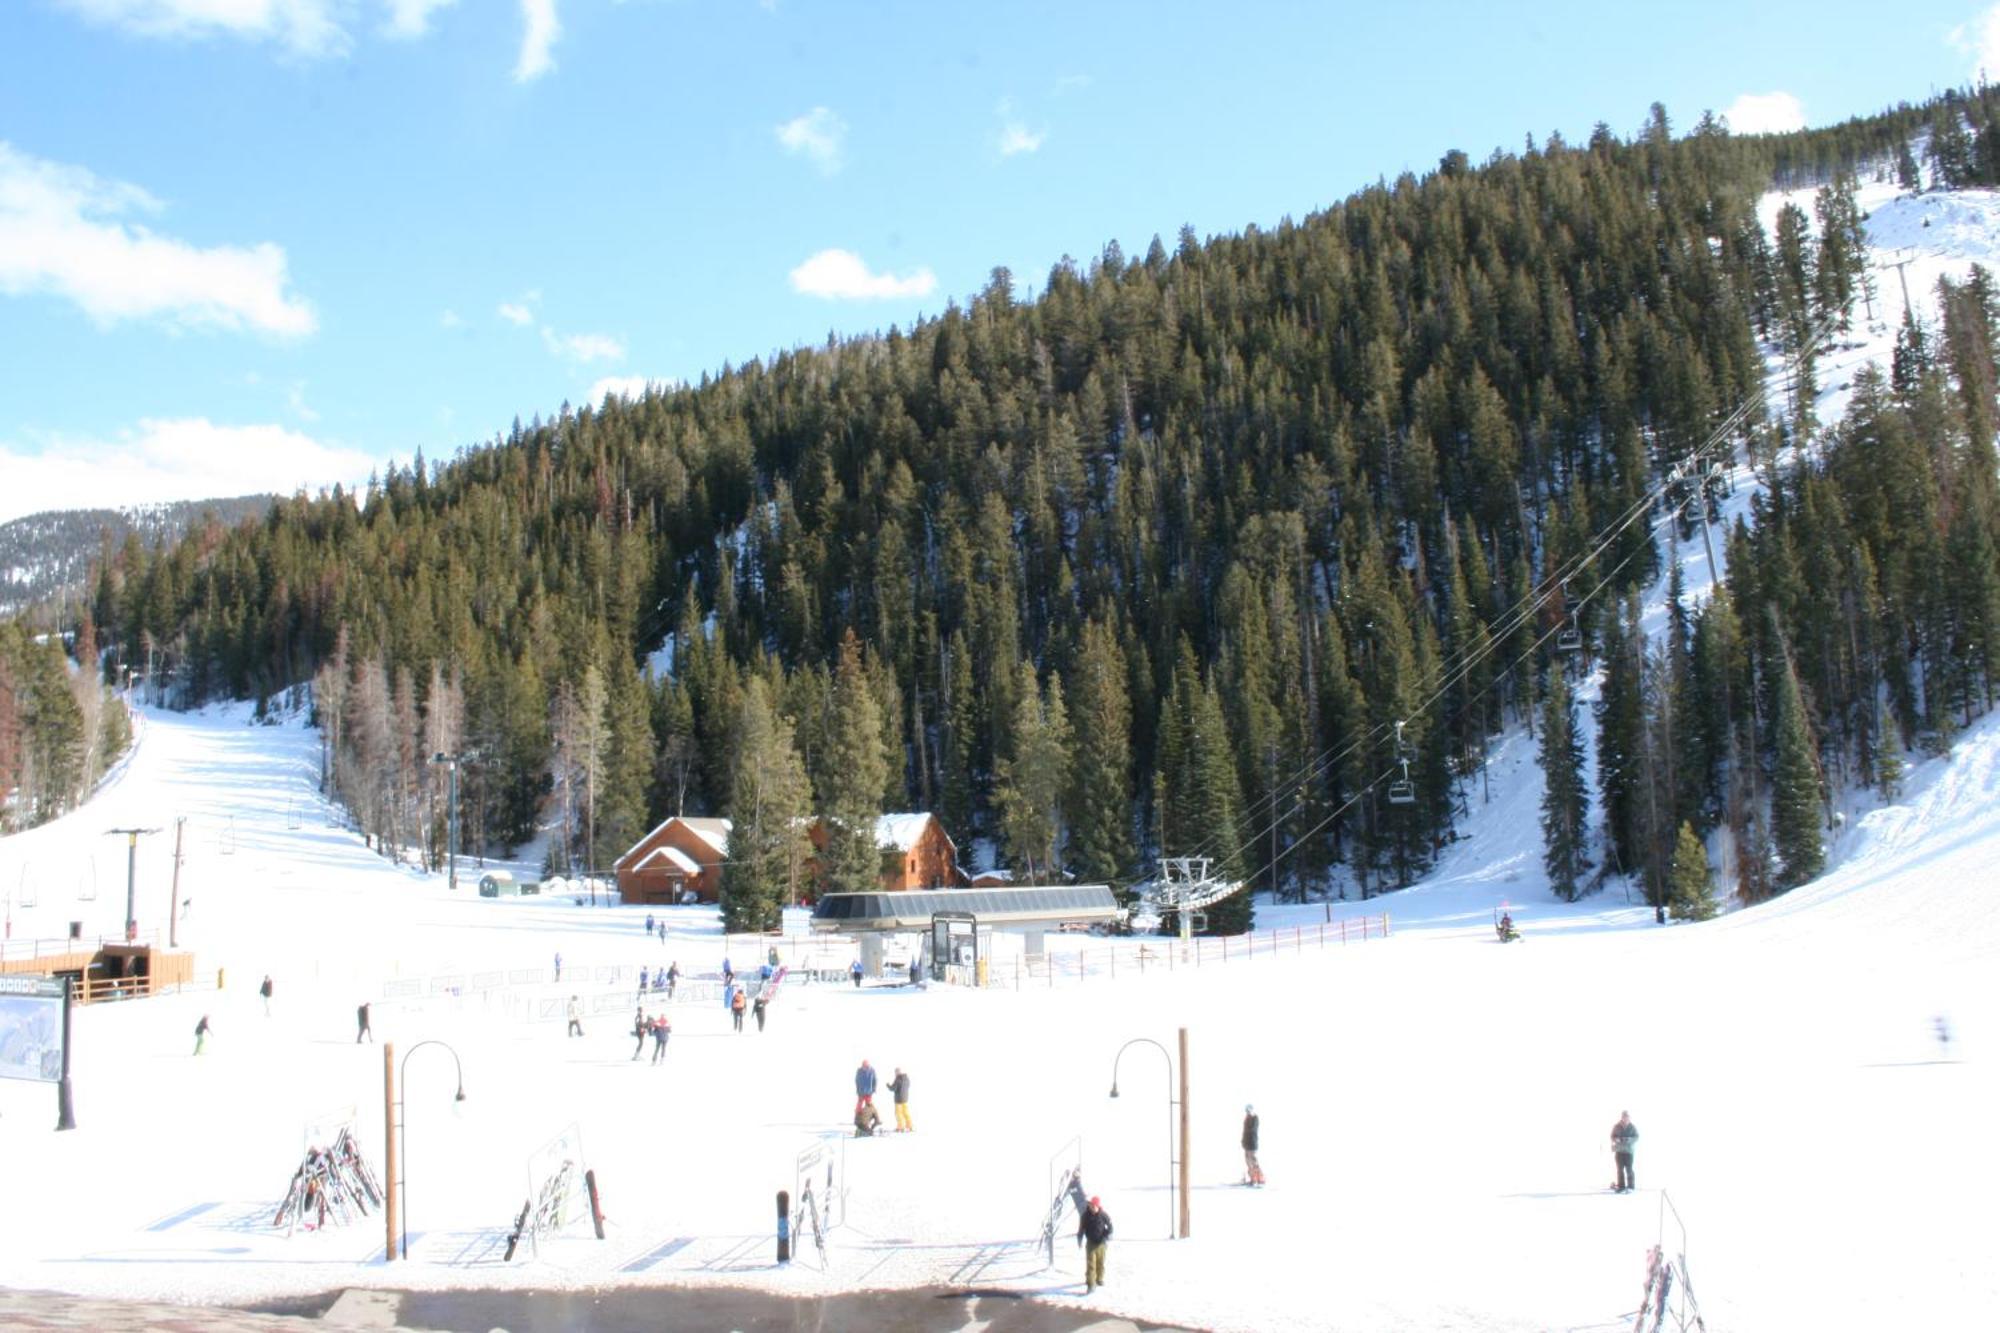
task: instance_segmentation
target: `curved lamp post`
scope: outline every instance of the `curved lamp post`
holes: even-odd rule
[[[1191,1234],[1188,1182],[1189,1173],[1188,1040],[1187,1028],[1179,1028],[1179,1096],[1175,1096],[1175,1062],[1172,1054],[1159,1041],[1144,1037],[1127,1040],[1114,1058],[1113,1082],[1109,1095],[1114,1099],[1119,1096],[1117,1073],[1122,1056],[1132,1045],[1147,1044],[1158,1050],[1167,1064],[1169,1124],[1169,1163],[1170,1239],[1175,1237],[1174,1222],[1176,1188],[1178,1195],[1178,1236],[1185,1239]],[[1175,1147],[1175,1111],[1177,1107],[1179,1124],[1178,1154]]]
[[[440,1039],[426,1039],[409,1048],[398,1066],[393,1043],[384,1043],[385,1073],[391,1133],[385,1136],[388,1156],[388,1179],[385,1183],[389,1206],[386,1210],[388,1258],[408,1258],[407,1197],[407,1125],[402,1098],[395,1092],[411,1055],[428,1046],[440,1046],[452,1055],[457,1079],[454,1103],[466,1101],[461,1063],[455,1049]],[[396,1197],[399,1190],[402,1221],[399,1247]]]
[[[457,886],[456,873],[456,850],[458,843],[458,770],[461,757],[457,754],[438,751],[428,761],[428,765],[445,767],[448,775],[448,822],[447,831],[448,889],[455,891]]]

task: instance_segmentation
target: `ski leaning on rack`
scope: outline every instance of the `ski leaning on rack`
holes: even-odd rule
[[[330,1148],[310,1147],[273,1219],[273,1225],[293,1228],[303,1223],[309,1230],[324,1226],[329,1220],[344,1224],[382,1205],[382,1188],[362,1156],[349,1130],[344,1127]]]
[[[528,1219],[533,1206],[533,1200],[527,1200],[524,1204],[508,1237],[503,1256],[503,1261],[511,1261],[526,1230]]]

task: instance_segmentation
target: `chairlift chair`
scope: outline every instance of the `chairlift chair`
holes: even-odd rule
[[[1416,797],[1414,786],[1408,775],[1408,760],[1401,760],[1402,777],[1389,782],[1386,794],[1386,801],[1392,805],[1409,805],[1415,803]]]
[[[1581,650],[1582,640],[1580,632],[1572,622],[1559,632],[1555,641],[1555,647],[1560,653],[1574,653]]]

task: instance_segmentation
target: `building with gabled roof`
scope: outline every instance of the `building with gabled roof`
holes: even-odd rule
[[[697,901],[714,902],[718,897],[722,865],[726,860],[731,821],[725,818],[673,816],[653,829],[613,863],[621,898],[625,903],[672,904],[684,901],[691,892]]]

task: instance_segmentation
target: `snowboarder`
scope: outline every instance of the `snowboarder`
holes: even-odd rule
[[[669,1000],[673,997],[680,972],[677,961],[673,961],[666,974],[666,989]]]
[[[650,1026],[642,1005],[635,1010],[635,1020],[633,1032],[636,1040],[634,1055],[630,1058],[635,1062],[640,1058]]]
[[[203,1051],[205,1039],[211,1028],[209,1017],[205,1013],[199,1020],[195,1029],[195,1042],[194,1055],[199,1056]]]
[[[767,997],[761,993],[754,1002],[752,1007],[758,1030],[761,1034],[765,1027],[767,1007]]]
[[[1254,1105],[1246,1104],[1241,1137],[1241,1144],[1246,1165],[1246,1184],[1260,1187],[1266,1182],[1257,1156],[1260,1144],[1260,1118],[1254,1110]]]
[[[1086,1262],[1086,1295],[1105,1282],[1104,1274],[1107,1246],[1113,1232],[1112,1220],[1102,1207],[1100,1198],[1092,1196],[1080,1218],[1077,1236],[1079,1244],[1085,1246]]]
[[[671,1022],[663,1012],[653,1020],[652,1033],[655,1042],[652,1063],[657,1064],[663,1061],[671,1033]]]
[[[863,1104],[872,1106],[872,1099],[877,1086],[877,1075],[868,1060],[864,1058],[857,1069],[854,1082],[857,1095],[857,1113]]]
[[[879,1132],[881,1122],[879,1113],[870,1101],[864,1101],[857,1104],[854,1118],[856,1137],[870,1137]]]
[[[739,1033],[744,1030],[744,1019],[747,1007],[747,996],[744,987],[735,987],[730,1002],[730,1009],[734,1030]]]
[[[374,1040],[370,1019],[370,1003],[365,1001],[357,1007],[357,1031],[356,1044],[360,1044],[364,1037],[372,1044]]]
[[[913,1132],[913,1127],[909,1106],[910,1080],[908,1073],[898,1066],[890,1086],[893,1095],[896,1124],[896,1132]]]
[[[259,988],[259,993],[262,999],[265,1017],[270,1017],[270,1004],[273,992],[273,981],[269,974],[265,974]]]
[[[863,977],[863,969],[861,961],[857,958],[852,963],[850,967],[850,973],[853,984],[857,989],[861,986]]]
[[[581,1016],[582,1012],[578,995],[571,995],[566,1008],[568,1023],[568,1035],[576,1037],[582,1036]]]
[[[1633,1161],[1635,1143],[1639,1135],[1627,1112],[1621,1112],[1621,1116],[1612,1129],[1610,1136],[1616,1167],[1616,1178],[1613,1186],[1614,1192],[1629,1192],[1635,1188],[1635,1181]]]

